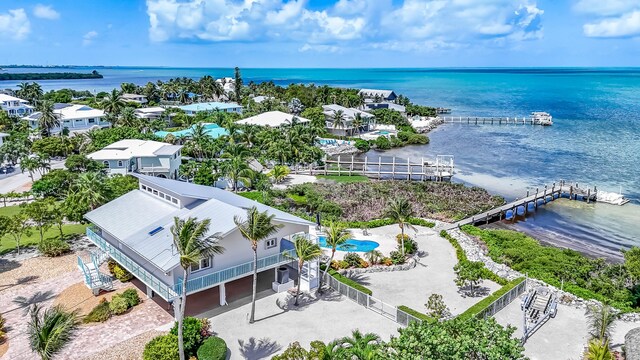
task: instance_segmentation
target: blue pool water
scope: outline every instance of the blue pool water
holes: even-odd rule
[[[207,134],[214,139],[224,135],[229,135],[227,130],[214,123],[207,123],[203,125]],[[195,125],[194,125],[189,128],[182,130],[171,132],[163,131],[159,131],[155,132],[155,135],[162,138],[166,137],[169,133],[176,137],[188,137],[192,135]]]
[[[362,240],[350,239],[346,242],[347,246],[340,246],[336,249],[340,251],[363,252],[367,252],[375,249],[380,246],[378,242],[367,240]],[[319,237],[319,243],[321,247],[325,248],[329,248],[326,243],[325,237]]]

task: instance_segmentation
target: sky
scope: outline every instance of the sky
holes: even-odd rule
[[[424,0],[111,0],[89,1],[65,0],[0,0],[0,64],[162,66],[191,67],[443,67],[616,66],[640,66],[640,0]]]

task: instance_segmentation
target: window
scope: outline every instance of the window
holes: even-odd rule
[[[209,268],[211,267],[211,258],[207,257],[200,260],[198,264],[193,264],[191,267],[191,271],[193,272]]]
[[[265,247],[266,249],[270,249],[276,247],[277,245],[277,238],[273,238],[265,241]]]
[[[119,167],[123,167],[123,162],[122,160],[118,160],[117,165]]]
[[[154,195],[158,195],[158,191],[154,189],[153,188],[152,192]]]
[[[147,186],[142,184],[141,187],[142,190],[147,190]]]
[[[104,166],[108,168],[110,167],[110,166],[109,162],[105,160],[106,161],[103,161]]]
[[[171,199],[172,203],[177,204],[178,204],[178,200],[174,198]]]
[[[88,121],[88,123],[92,124],[90,123],[95,123],[95,119],[93,118],[89,118]]]

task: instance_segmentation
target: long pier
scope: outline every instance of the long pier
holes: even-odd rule
[[[459,227],[465,225],[487,224],[494,221],[499,221],[505,219],[514,221],[520,216],[526,216],[529,212],[537,210],[537,207],[565,196],[571,200],[582,200],[588,202],[596,201],[597,188],[591,189],[580,188],[577,184],[568,184],[562,181],[558,185],[554,183],[551,187],[545,186],[544,190],[536,189],[535,193],[527,192],[527,196],[490,210],[467,218],[454,223],[453,227]]]
[[[512,125],[537,125],[548,126],[553,124],[548,121],[539,118],[529,117],[485,117],[463,116],[446,116],[442,117],[443,123],[456,124],[468,124],[479,125],[483,124]]]
[[[405,160],[394,157],[389,160],[383,160],[381,156],[376,160],[370,160],[367,156],[363,159],[356,159],[353,155],[344,157],[340,155],[335,158],[327,158],[323,160],[324,164],[320,166],[298,167],[292,169],[292,172],[297,174],[320,175],[335,175],[344,176],[361,175],[377,179],[390,179],[405,180],[426,181],[430,180],[437,181],[446,181],[451,179],[454,174],[454,163],[453,156],[449,155],[438,155],[433,163],[421,158],[419,163],[413,162],[408,158]]]

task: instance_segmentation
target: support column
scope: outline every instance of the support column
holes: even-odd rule
[[[154,294],[152,289],[148,286],[146,286],[146,293],[147,299],[149,299],[153,298]]]
[[[179,297],[177,298],[175,298],[172,303],[173,307],[174,315],[174,319],[177,321],[179,317],[180,306],[181,302],[181,298]]]
[[[227,305],[226,298],[226,290],[225,283],[221,283],[219,286],[219,296],[220,306],[222,306]]]

